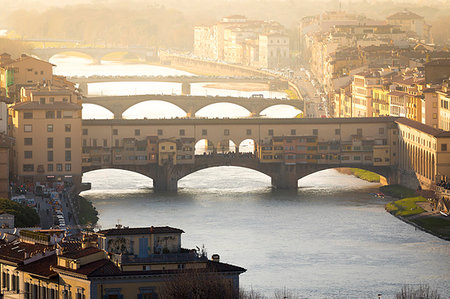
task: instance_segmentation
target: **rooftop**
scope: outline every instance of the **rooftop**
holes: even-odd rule
[[[184,233],[184,231],[180,229],[170,227],[166,226],[162,227],[155,227],[151,226],[153,227],[130,228],[126,227],[120,228],[116,228],[98,231],[97,233],[103,235],[107,236],[124,235],[133,235],[154,234],[177,233]]]
[[[434,128],[416,121],[410,119],[404,118],[397,118],[396,123],[402,124],[413,128],[418,130],[435,137],[450,137],[450,131],[446,131],[439,129]]]
[[[70,251],[61,255],[61,257],[66,258],[72,259],[76,259],[94,254],[100,252],[104,251],[100,249],[95,247],[89,247],[87,248],[75,251]]]

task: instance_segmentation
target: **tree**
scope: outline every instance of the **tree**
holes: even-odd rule
[[[413,286],[407,285],[403,286],[401,290],[401,291],[396,294],[396,299],[439,299],[441,298],[437,291],[435,290],[431,290],[429,285],[422,284],[415,288]]]
[[[218,272],[205,272],[204,269],[188,269],[174,275],[173,278],[165,282],[159,290],[159,298],[164,299],[198,299],[221,298],[227,299],[236,298],[237,295],[233,289],[232,282]]]
[[[15,216],[15,227],[32,227],[37,225],[40,223],[40,219],[35,209],[15,202],[8,199],[0,199],[0,210],[6,213],[11,214]]]

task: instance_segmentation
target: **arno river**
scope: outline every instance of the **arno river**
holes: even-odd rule
[[[182,246],[188,248],[205,245],[209,255],[216,253],[220,254],[221,261],[241,266],[248,270],[241,277],[241,286],[247,289],[252,288],[269,296],[273,295],[275,289],[287,288],[302,298],[376,298],[380,292],[383,298],[390,298],[405,284],[427,283],[433,288],[437,288],[443,298],[449,298],[450,282],[450,243],[415,229],[385,212],[384,205],[389,199],[380,200],[370,195],[378,186],[332,170],[327,170],[300,179],[298,192],[276,191],[271,190],[269,177],[251,170],[232,167],[217,167],[196,172],[180,180],[178,193],[153,193],[151,179],[134,173],[116,170],[99,170],[84,174],[83,181],[92,183],[92,190],[81,194],[93,202],[100,214],[99,225],[103,228],[112,227],[119,222],[127,226],[171,226],[183,229]],[[56,72],[65,75],[83,75],[96,74],[119,75],[121,69],[137,74],[174,75],[179,71],[140,65],[81,65],[65,59],[54,59],[53,63],[57,64]],[[133,85],[110,84],[89,88],[99,93],[163,93],[164,87],[168,93],[178,93],[178,86],[145,86],[141,83]],[[99,118],[102,111],[90,108],[83,111]],[[215,90],[200,89],[209,95]],[[62,66],[62,62],[71,62]],[[236,96],[246,96],[242,93]]]

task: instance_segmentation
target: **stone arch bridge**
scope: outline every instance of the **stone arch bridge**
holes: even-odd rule
[[[100,64],[103,57],[109,54],[114,53],[121,52],[125,52],[136,57],[141,60],[146,61],[158,60],[157,52],[157,48],[37,48],[31,50],[31,54],[32,54],[44,60],[49,61],[51,57],[55,55],[67,52],[75,52],[84,54],[92,58],[93,62],[96,64]]]
[[[262,163],[256,158],[251,156],[203,155],[195,155],[195,163],[191,164],[183,164],[158,166],[157,164],[148,165],[110,165],[83,167],[83,173],[100,169],[111,168],[132,171],[148,177],[152,179],[154,190],[161,191],[173,191],[177,190],[178,181],[184,177],[197,171],[208,168],[222,166],[234,166],[252,169],[269,176],[273,187],[279,189],[294,189],[298,188],[298,180],[308,175],[322,170],[348,167],[364,169],[374,172],[386,178],[387,182],[396,182],[397,178],[397,169],[389,166],[374,166],[361,163],[359,164],[338,163],[328,164],[306,164],[286,165],[282,163]]]
[[[83,104],[95,104],[105,108],[113,113],[115,119],[122,119],[122,114],[129,108],[139,103],[149,101],[164,101],[175,105],[185,111],[187,117],[193,117],[201,109],[211,104],[224,103],[229,103],[238,105],[248,110],[252,116],[259,116],[264,109],[277,105],[288,105],[303,111],[304,106],[303,101],[297,100],[258,98],[224,97],[200,96],[183,96],[161,95],[132,95],[130,96],[111,96],[89,97],[83,99]]]

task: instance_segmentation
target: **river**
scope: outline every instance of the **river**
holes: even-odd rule
[[[426,283],[438,290],[443,298],[447,298],[450,287],[450,248],[449,243],[414,228],[385,212],[384,205],[391,199],[380,200],[370,195],[378,186],[330,169],[300,179],[298,191],[278,191],[270,189],[270,178],[255,171],[236,167],[217,167],[196,172],[180,180],[178,193],[153,193],[151,179],[135,173],[109,169],[90,172],[83,175],[83,181],[92,183],[92,189],[81,194],[92,201],[100,214],[99,226],[109,229],[118,223],[128,226],[160,226],[167,225],[183,229],[182,246],[186,248],[200,247],[204,244],[210,256],[215,253],[220,254],[221,261],[241,266],[248,270],[241,277],[241,286],[248,290],[252,288],[268,296],[273,296],[274,290],[286,288],[302,298],[377,298],[377,294],[382,294],[382,298],[390,298],[405,284]],[[87,66],[92,69],[94,74],[102,74],[108,66]],[[66,70],[58,69],[59,74],[70,75],[70,71],[80,70],[79,66],[71,68],[69,63]],[[150,72],[176,72],[164,69]]]

